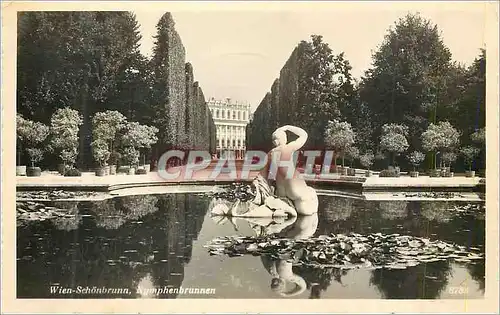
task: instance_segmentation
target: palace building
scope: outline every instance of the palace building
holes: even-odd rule
[[[224,153],[231,158],[238,159],[243,159],[246,151],[246,127],[250,120],[250,105],[232,101],[229,97],[224,100],[217,100],[214,98],[210,98],[207,103],[212,115],[216,128],[217,157],[221,157]]]

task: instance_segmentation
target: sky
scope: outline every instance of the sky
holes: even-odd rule
[[[455,3],[412,2],[406,4],[371,2],[355,5],[348,5],[338,2],[318,4],[312,4],[305,9],[286,4],[278,9],[244,9],[236,5],[210,9],[171,11],[178,32],[186,49],[186,61],[193,64],[195,80],[199,81],[206,98],[213,97],[220,99],[228,97],[234,100],[251,105],[254,110],[268,91],[294,48],[302,40],[308,40],[312,34],[322,35],[335,54],[344,52],[352,67],[352,74],[358,78],[371,66],[371,54],[382,42],[389,29],[400,18],[411,12],[418,12],[438,26],[445,44],[451,51],[453,60],[469,65],[479,54],[479,49],[484,47],[485,19],[485,4],[480,2],[472,3],[459,2]],[[141,36],[141,52],[146,55],[151,55],[158,20],[167,10],[149,9],[145,6],[134,11],[140,26]]]

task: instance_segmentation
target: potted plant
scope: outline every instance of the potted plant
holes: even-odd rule
[[[468,177],[474,177],[476,172],[472,170],[472,163],[479,152],[479,149],[476,148],[472,146],[466,146],[461,149],[460,152],[464,158],[464,162],[468,165],[469,170],[465,172],[465,176]]]
[[[134,175],[136,167],[139,161],[139,152],[133,147],[129,146],[129,147],[124,148],[122,156],[129,165],[128,174],[130,175]]]
[[[98,164],[99,165],[95,172],[96,176],[105,176],[106,174],[106,165],[110,155],[107,144],[106,142],[99,140],[95,140],[91,143],[92,151],[92,152],[94,159]]]
[[[16,176],[26,176],[26,165],[21,165],[21,159],[22,147],[23,143],[26,139],[27,130],[26,127],[26,121],[22,115],[18,114],[17,113],[16,120],[16,133],[17,143],[16,147],[17,151],[17,159],[16,172]]]
[[[347,171],[347,175],[351,176],[355,176],[356,174],[356,169],[352,167],[353,162],[357,159],[359,158],[359,150],[358,148],[354,146],[349,146],[351,147],[348,147],[345,153],[349,161],[349,168]]]
[[[72,109],[68,107],[58,109],[52,116],[51,119],[50,131],[52,137],[50,145],[51,148],[59,151],[59,156],[63,164],[59,166],[59,171],[64,175],[66,175],[67,170],[74,168],[78,154],[79,143],[78,138],[79,129],[83,122],[82,118],[77,110]]]
[[[31,167],[27,167],[27,176],[32,177],[42,176],[41,175],[41,169],[40,167],[36,167],[35,164],[43,159],[43,152],[41,149],[37,148],[27,148],[27,153],[30,159],[31,163]]]
[[[35,167],[35,163],[40,162],[43,158],[43,151],[39,147],[46,139],[49,134],[49,127],[42,123],[38,122],[34,122],[29,120],[25,120],[25,139],[27,148],[27,152],[31,162],[31,167],[27,167],[26,172],[27,176],[41,176],[41,170],[39,167]]]
[[[445,177],[453,177],[453,173],[451,171],[451,164],[456,161],[457,157],[457,155],[453,152],[444,152],[441,157],[441,160],[443,164],[442,172],[442,176]]]
[[[429,125],[426,131],[422,133],[422,146],[425,151],[433,154],[433,168],[430,172],[430,177],[439,177],[442,171],[437,168],[437,155],[446,152],[451,152],[459,146],[460,132],[456,129],[447,121],[441,121],[436,124],[432,123]]]
[[[396,166],[396,157],[403,153],[408,149],[409,145],[407,140],[408,132],[408,127],[404,125],[395,124],[391,123],[392,124],[384,124],[382,127],[382,132],[379,145],[382,152],[386,153],[389,159],[389,166],[394,166],[388,168],[391,169],[399,176],[399,172],[400,170],[399,166]]]
[[[342,122],[337,120],[329,121],[327,127],[325,131],[325,141],[326,145],[334,150],[336,154],[334,158],[334,169],[340,171],[342,175],[347,175],[347,169],[344,164],[345,158],[346,149],[354,145],[355,141],[355,133],[352,128],[351,124],[347,122]],[[342,159],[342,167],[340,168],[337,167],[337,158],[339,155]]]
[[[371,175],[371,173],[370,169],[374,162],[375,156],[372,151],[369,151],[359,157],[361,165],[367,169],[365,172],[365,176],[368,177],[372,176]]]
[[[410,177],[417,177],[419,176],[419,172],[415,169],[419,167],[419,165],[424,161],[425,157],[425,154],[419,151],[413,151],[408,155],[408,159],[410,163],[413,167],[413,171],[410,172]]]
[[[110,156],[108,161],[110,168],[110,175],[116,175],[118,162],[121,158],[121,154],[115,151],[114,151],[110,153]]]
[[[126,125],[126,119],[124,115],[117,111],[112,111],[108,110],[103,112],[97,112],[92,119],[92,131],[93,139],[101,141],[105,143],[110,154],[109,157],[109,165],[104,166],[106,174],[116,174],[117,164],[120,157],[116,149],[116,144],[119,133]]]

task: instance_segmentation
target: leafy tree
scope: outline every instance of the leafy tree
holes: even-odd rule
[[[471,135],[471,140],[475,143],[482,145],[484,145],[486,141],[485,130],[485,128],[484,127],[477,130],[473,133]]]
[[[375,157],[375,156],[372,151],[368,151],[360,156],[360,161],[361,165],[365,167],[369,170],[373,164]]]
[[[380,149],[384,152],[388,153],[392,157],[390,161],[395,165],[396,161],[396,157],[407,150],[409,146],[407,139],[408,131],[408,127],[404,125],[392,124],[386,124],[382,126],[382,133],[380,141]]]
[[[32,164],[32,167],[35,167],[35,164],[43,159],[43,150],[42,150],[38,148],[28,148],[27,151],[27,153],[29,157]]]
[[[444,98],[446,94],[446,79],[450,66],[451,54],[449,50],[444,44],[436,25],[425,19],[418,14],[409,14],[397,21],[393,27],[389,29],[381,45],[373,54],[373,66],[365,74],[360,83],[360,101],[366,103],[371,113],[371,122],[373,126],[373,142],[380,138],[381,126],[388,123],[404,124],[409,127],[409,144],[414,150],[419,148],[419,136],[425,129],[429,121],[436,122],[442,113],[446,114]]]
[[[425,158],[425,154],[419,151],[413,151],[408,155],[408,159],[409,161],[413,166],[414,171],[416,171],[416,168],[423,162]]]
[[[78,136],[80,128],[82,124],[82,118],[78,111],[67,107],[56,110],[51,119],[50,132],[52,137],[51,140],[51,147],[59,152],[59,156],[65,166],[73,166],[76,162],[78,151],[79,140]]]
[[[455,162],[457,158],[457,154],[454,152],[444,152],[441,157],[442,162],[445,167],[448,165],[449,166],[454,162]]]
[[[356,146],[352,145],[346,149],[345,154],[346,158],[348,159],[350,163],[349,165],[352,167],[352,166],[355,161],[355,160],[359,158],[359,150]]]
[[[21,158],[22,148],[23,142],[25,142],[27,138],[26,139],[28,132],[28,124],[26,120],[22,115],[18,114],[16,116],[16,135],[17,145],[16,143],[17,151],[17,156],[18,161],[17,162],[19,166],[21,163]]]
[[[126,119],[124,115],[117,111],[109,111],[99,112],[95,114],[92,121],[93,127],[93,139],[105,142],[112,153],[114,150],[114,146],[117,136],[118,132],[124,127],[126,123]]]
[[[17,85],[18,89],[17,98],[18,112],[41,122],[48,122],[57,108],[71,107],[80,111],[83,119],[80,155],[82,162],[86,164],[86,153],[90,143],[91,125],[90,118],[96,110],[112,109],[127,113],[130,106],[130,86],[124,87],[126,72],[131,67],[142,68],[146,62],[139,52],[139,42],[140,38],[137,21],[132,13],[119,11],[62,11],[58,12],[23,12],[19,14]],[[141,106],[149,104],[149,99],[139,96],[132,106]],[[143,91],[146,84],[149,93],[149,83],[140,84],[134,81],[134,87]],[[139,81],[149,76],[136,76]],[[147,106],[140,112],[147,113]]]
[[[136,122],[128,122],[125,126],[122,132],[120,143],[123,148],[126,148],[126,152],[131,152],[128,148],[133,148],[139,153],[141,151],[145,151],[151,148],[151,146],[157,142],[158,140],[157,134],[159,130],[153,126],[142,125]],[[131,155],[128,153],[126,153],[126,155]]]
[[[437,124],[431,123],[427,129],[422,135],[422,146],[426,151],[435,153],[434,155],[441,153],[449,152],[457,148],[460,142],[460,133],[447,121],[442,121]],[[436,168],[436,160],[433,167]]]
[[[108,143],[101,139],[97,139],[92,142],[92,151],[94,159],[99,165],[101,167],[105,166],[110,156],[110,153]]]
[[[36,122],[29,120],[24,120],[24,140],[26,144],[26,150],[32,164],[32,168],[38,162],[42,160],[43,156],[43,150],[38,147],[45,141],[49,134],[49,127],[40,122]]]
[[[472,169],[472,163],[477,155],[479,154],[479,149],[476,148],[472,146],[466,146],[461,148],[460,152],[462,155],[464,159],[464,161],[468,166],[470,172]]]
[[[355,134],[351,126],[348,122],[341,122],[337,120],[333,120],[328,122],[327,128],[325,132],[325,143],[335,151],[336,157],[339,155],[342,157],[342,165],[344,168],[344,162],[346,150],[350,147],[355,143]],[[336,166],[336,158],[334,162]]]
[[[350,72],[352,68],[342,52],[335,56],[328,44],[324,42],[322,35],[312,35],[309,42],[303,41],[299,44],[298,49],[300,53],[299,64],[298,93],[297,97],[298,107],[296,111],[292,114],[292,121],[302,127],[307,129],[310,135],[308,145],[313,147],[317,147],[324,144],[324,134],[330,120],[339,119],[341,114],[340,109],[348,107],[354,95],[354,91],[353,80]]]

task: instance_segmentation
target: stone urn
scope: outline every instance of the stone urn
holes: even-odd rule
[[[105,175],[110,175],[110,167],[111,166],[107,165],[104,167],[105,171]]]
[[[116,175],[117,171],[117,165],[110,165],[109,168],[110,169],[109,174],[112,175]]]
[[[37,177],[41,176],[41,168],[39,167],[27,167],[26,170],[26,175],[29,177]]]
[[[26,176],[26,172],[27,166],[25,165],[23,166],[16,166],[16,176]]]
[[[145,163],[144,168],[146,171],[146,172],[150,172],[151,168],[151,165],[150,164],[146,164]]]
[[[128,170],[128,175],[135,175],[135,167],[130,167]]]
[[[365,172],[365,176],[367,177],[371,177],[371,171],[370,170],[366,170]]]
[[[414,177],[415,178],[419,176],[419,172],[417,171],[410,171],[409,173],[410,177]]]
[[[347,171],[347,175],[350,176],[355,176],[356,174],[356,169],[354,168],[348,168]]]

